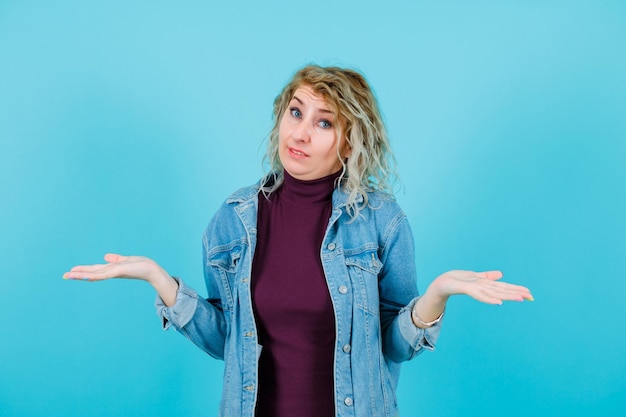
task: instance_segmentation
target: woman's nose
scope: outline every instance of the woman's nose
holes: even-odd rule
[[[309,141],[310,137],[310,132],[309,125],[305,121],[301,121],[301,122],[297,124],[292,132],[292,137],[296,140],[300,141],[305,142]]]

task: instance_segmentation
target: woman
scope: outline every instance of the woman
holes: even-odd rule
[[[420,298],[417,291],[413,239],[406,217],[394,200],[389,187],[392,156],[376,100],[364,77],[353,70],[308,66],[298,71],[274,102],[275,125],[270,136],[267,156],[271,170],[258,184],[239,190],[229,197],[208,225],[203,239],[205,278],[208,294],[206,300],[148,258],[107,254],[103,265],[76,266],[63,276],[67,279],[99,280],[117,277],[144,279],[157,289],[157,308],[166,329],[172,326],[213,357],[226,361],[220,416],[397,416],[395,393],[401,363],[435,347],[446,303],[451,295],[466,294],[484,303],[501,304],[503,300],[533,300],[528,288],[496,281],[503,275],[499,272],[450,271],[436,278]]]

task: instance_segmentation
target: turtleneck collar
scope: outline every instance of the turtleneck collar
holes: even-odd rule
[[[335,181],[341,174],[341,170],[333,174],[314,180],[300,180],[293,177],[284,169],[284,181],[280,189],[281,199],[295,205],[325,204],[330,202],[335,188]]]

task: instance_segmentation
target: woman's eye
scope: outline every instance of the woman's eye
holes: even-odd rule
[[[295,107],[291,107],[290,110],[292,116],[298,118],[300,118],[302,115],[299,109]]]
[[[332,124],[327,120],[320,120],[318,125],[324,129],[328,129],[332,127]]]

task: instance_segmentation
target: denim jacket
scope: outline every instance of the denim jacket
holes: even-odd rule
[[[382,193],[370,193],[368,205],[353,222],[346,211],[347,195],[336,188],[332,197],[333,208],[320,251],[321,260],[334,309],[336,334],[334,362],[335,415],[343,417],[389,417],[398,415],[395,391],[398,381],[401,362],[412,359],[424,349],[433,350],[440,330],[439,323],[425,330],[416,327],[411,320],[411,309],[418,298],[413,238],[406,216],[392,198]],[[258,341],[252,305],[250,280],[253,256],[257,239],[257,210],[260,183],[240,190],[230,196],[211,220],[203,237],[203,258],[208,299],[204,299],[180,280],[175,305],[167,308],[157,296],[157,311],[166,329],[172,326],[211,356],[225,361],[223,389],[219,416],[224,417],[253,417],[257,393],[258,361],[262,348]]]

